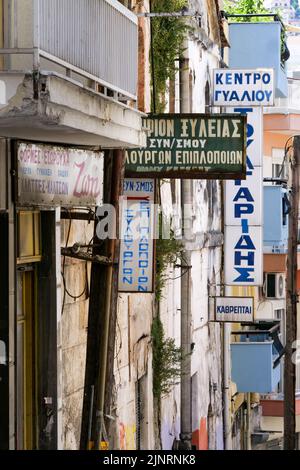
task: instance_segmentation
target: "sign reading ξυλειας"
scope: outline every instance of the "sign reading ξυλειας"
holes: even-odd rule
[[[126,175],[133,177],[175,178],[194,179],[244,179],[246,175],[246,120],[245,116],[235,114],[217,115],[193,114],[188,115],[176,114],[169,115],[168,114],[149,116],[144,122],[144,126],[147,130],[147,147],[126,150]]]

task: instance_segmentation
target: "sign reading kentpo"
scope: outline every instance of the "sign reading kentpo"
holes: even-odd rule
[[[146,147],[126,151],[126,175],[134,177],[174,178],[197,179],[245,179],[246,175],[246,120],[245,116],[235,114],[217,115],[192,114],[188,115],[176,114],[168,115],[164,114],[152,116],[144,120],[144,126],[148,132],[147,143]]]

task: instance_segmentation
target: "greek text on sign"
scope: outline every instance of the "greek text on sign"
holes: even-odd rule
[[[215,106],[274,106],[274,73],[273,69],[263,70],[250,70],[218,69],[214,71],[214,81],[213,104]]]
[[[119,270],[119,292],[133,292],[146,293],[153,292],[154,234],[155,227],[154,198],[155,183],[153,179],[124,179],[124,199],[122,203],[121,235]]]
[[[20,143],[18,146],[17,156],[18,160],[18,203],[22,205],[54,206],[95,206],[101,204],[103,197],[103,153],[81,149],[35,144]]]
[[[254,322],[254,298],[230,297],[215,297],[215,321],[220,322],[236,322],[240,323],[247,322]]]
[[[225,285],[261,286],[263,282],[263,214],[262,209],[263,190],[262,192],[263,181],[262,160],[263,156],[262,143],[262,108],[235,108],[234,110],[247,116],[247,173],[246,180],[226,181],[225,186],[225,201],[226,206],[225,213]]]
[[[245,179],[246,165],[246,116],[234,115],[195,115],[177,115],[157,115],[144,120],[144,126],[148,131],[147,146],[143,148],[127,150],[126,155],[126,175],[134,177],[142,177],[149,176],[159,178],[171,177],[176,179],[181,177],[189,179],[196,178],[206,179],[210,178],[219,179]]]

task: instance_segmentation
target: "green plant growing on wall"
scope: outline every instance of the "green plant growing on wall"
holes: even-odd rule
[[[166,272],[167,267],[170,265],[176,266],[175,265],[182,261],[183,251],[183,245],[181,241],[176,239],[174,235],[174,231],[170,229],[170,236],[168,239],[164,239],[162,236],[163,214],[160,214],[159,223],[159,238],[156,242],[156,266],[155,287],[155,291],[156,301],[159,302],[162,297],[162,292],[168,280],[168,275]]]
[[[171,390],[171,388],[181,376],[181,370],[182,352],[181,348],[176,347],[174,338],[165,338],[165,335],[162,323],[158,315],[153,321],[151,335],[152,333],[153,361],[153,393],[155,398],[159,400],[164,395],[168,394]]]
[[[174,80],[176,72],[175,61],[181,57],[183,52],[182,44],[185,36],[189,28],[184,20],[180,18],[155,17],[150,20],[152,23],[152,42],[154,62],[152,65],[151,52],[150,57],[151,66],[154,70],[155,92],[155,104],[156,112],[160,113],[164,112],[166,105],[166,98],[167,84],[168,80]],[[151,12],[176,12],[187,6],[188,0],[151,0]],[[152,110],[154,110],[153,96],[152,98]]]
[[[229,0],[224,0],[224,10],[229,14],[236,14],[240,15],[251,14],[268,14],[269,12],[264,6],[264,0],[239,0],[236,4]],[[245,22],[249,21],[249,18],[237,18],[236,21],[241,22]],[[261,18],[257,17],[252,19],[251,21],[261,21]]]

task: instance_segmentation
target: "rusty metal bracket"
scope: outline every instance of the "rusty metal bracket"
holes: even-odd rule
[[[113,263],[111,259],[107,257],[98,255],[93,255],[81,250],[80,249],[75,251],[72,247],[63,248],[65,247],[61,248],[61,255],[64,256],[89,262],[97,263],[100,264],[108,266],[112,265]]]

